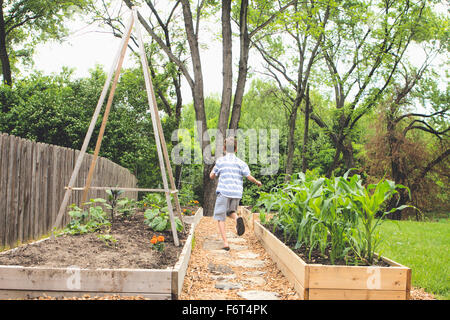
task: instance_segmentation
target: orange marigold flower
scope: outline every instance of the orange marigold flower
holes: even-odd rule
[[[156,244],[158,241],[156,237],[153,238],[149,241],[153,244]]]
[[[160,242],[164,242],[164,236],[158,236],[157,240]]]

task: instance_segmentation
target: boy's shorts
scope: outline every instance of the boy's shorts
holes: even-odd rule
[[[240,198],[229,198],[224,196],[219,193],[217,195],[214,209],[214,213],[213,218],[220,221],[225,221],[226,216],[229,216],[231,213],[236,212],[240,201]]]

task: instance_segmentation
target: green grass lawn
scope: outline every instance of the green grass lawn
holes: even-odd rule
[[[450,243],[450,219],[442,219],[438,222],[394,221],[387,220],[383,223],[380,228],[381,233],[385,239],[377,251],[383,256],[385,256],[412,269],[412,286],[422,288],[426,291],[433,294],[439,299],[443,299],[450,300],[450,257],[449,253]]]

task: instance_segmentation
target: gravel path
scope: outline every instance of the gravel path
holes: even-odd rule
[[[300,299],[293,287],[279,270],[276,265],[270,258],[252,232],[247,232],[241,237],[236,236],[235,222],[227,217],[226,228],[231,250],[227,251],[221,249],[223,244],[218,231],[217,222],[210,217],[203,217],[195,229],[195,246],[192,252],[190,261],[180,299],[205,300],[279,299],[284,300]]]

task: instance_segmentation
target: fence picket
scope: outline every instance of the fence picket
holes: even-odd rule
[[[0,248],[6,246],[14,247],[19,242],[36,239],[49,232],[56,218],[57,211],[64,196],[64,187],[68,184],[79,151],[57,146],[34,142],[0,132],[0,193],[2,197],[0,204]],[[136,187],[137,181],[134,175],[128,170],[107,159],[99,157],[94,174],[93,185],[100,186],[113,186]],[[80,169],[76,187],[84,186],[91,161],[92,155],[87,154]],[[80,206],[82,192],[73,191],[69,202]],[[88,199],[102,197],[106,197],[105,190],[90,190]],[[66,214],[62,221],[64,225],[68,223],[68,215]],[[137,197],[137,192],[130,192],[127,197]]]

